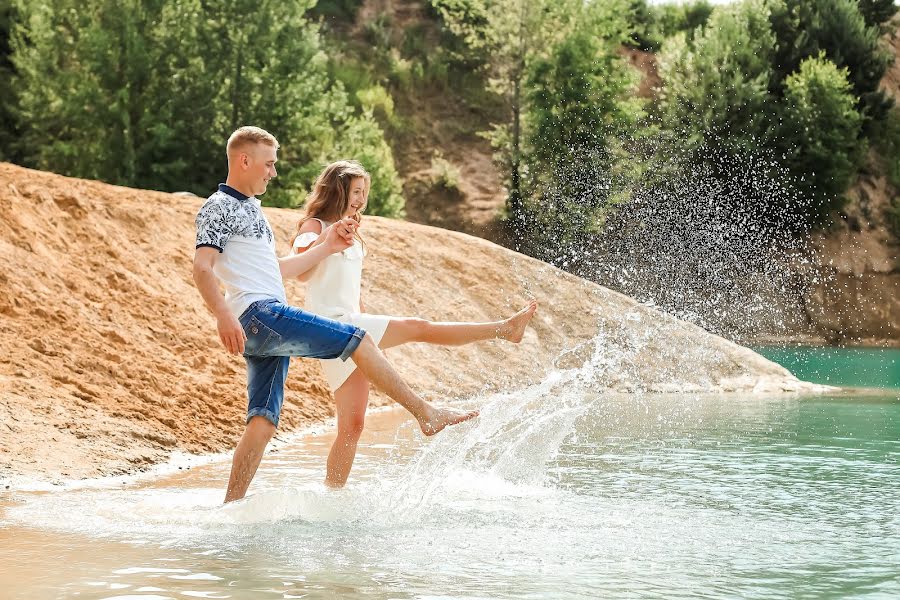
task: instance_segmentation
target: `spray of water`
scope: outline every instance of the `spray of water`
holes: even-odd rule
[[[712,137],[699,147],[684,145],[681,139],[661,135],[613,142],[626,151],[617,161],[592,164],[566,162],[555,167],[555,182],[540,189],[519,231],[522,248],[539,258],[725,337],[743,343],[786,336],[816,334],[806,303],[814,289],[828,288],[833,273],[820,267],[822,262],[810,239],[819,200],[804,197],[776,156],[765,150],[738,149]],[[642,171],[627,166],[628,160],[642,165]]]

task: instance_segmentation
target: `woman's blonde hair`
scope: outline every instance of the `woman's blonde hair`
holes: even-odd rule
[[[304,203],[305,214],[298,222],[294,240],[299,236],[300,230],[304,223],[310,219],[315,218],[332,223],[342,219],[350,203],[350,190],[353,179],[363,178],[366,186],[365,195],[368,201],[368,193],[371,182],[371,176],[359,162],[354,160],[340,160],[330,164],[320,173]],[[361,222],[361,218],[358,212],[353,217],[357,222]],[[356,232],[355,237],[364,244],[360,235]]]

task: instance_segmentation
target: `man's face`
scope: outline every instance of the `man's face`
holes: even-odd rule
[[[252,195],[256,196],[265,193],[268,183],[270,179],[277,176],[275,165],[277,161],[277,149],[267,144],[259,143],[247,149],[247,159],[244,167],[248,182],[252,190]]]

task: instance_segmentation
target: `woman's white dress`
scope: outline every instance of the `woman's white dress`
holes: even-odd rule
[[[330,255],[319,263],[307,284],[305,309],[319,315],[344,322],[350,323],[365,330],[376,344],[380,343],[390,321],[394,317],[361,313],[360,306],[361,277],[365,251],[359,240],[354,240],[353,245],[344,251]],[[337,359],[320,360],[327,381],[332,392],[339,388],[357,367],[351,357],[344,361]],[[306,232],[297,237],[294,243],[294,248],[304,248],[313,244],[320,234]],[[321,223],[322,231],[329,225],[325,222],[317,219]]]

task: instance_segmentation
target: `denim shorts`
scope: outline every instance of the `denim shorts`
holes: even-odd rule
[[[238,317],[246,335],[244,358],[247,363],[248,401],[247,421],[256,416],[264,416],[277,427],[284,398],[284,386],[291,356],[325,359],[339,358],[344,361],[356,350],[365,335],[365,331],[353,325],[331,320],[282,303],[274,299],[255,301]]]

